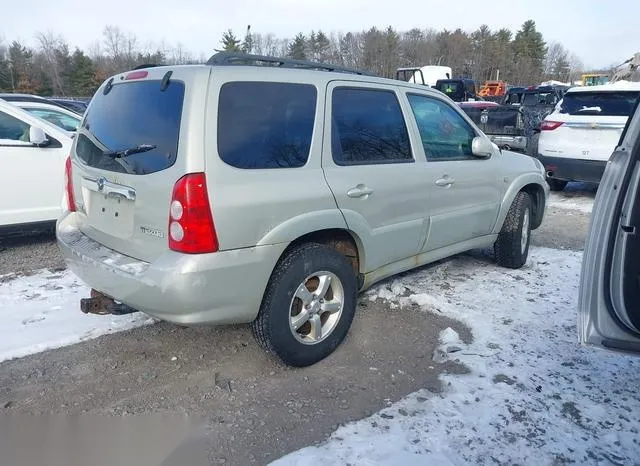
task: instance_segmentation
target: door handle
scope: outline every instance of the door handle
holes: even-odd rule
[[[359,198],[366,197],[372,194],[373,190],[369,188],[362,184],[358,184],[357,186],[352,188],[347,191],[347,196],[353,198]]]
[[[447,187],[452,185],[455,183],[455,179],[446,176],[437,180],[436,179],[435,184],[440,187]]]

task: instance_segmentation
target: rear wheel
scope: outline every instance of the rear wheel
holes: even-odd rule
[[[520,191],[514,200],[507,214],[501,231],[494,245],[494,252],[497,263],[502,266],[515,269],[523,266],[527,262],[530,241],[531,223],[531,199],[528,193]]]
[[[355,313],[357,288],[357,282],[351,263],[344,256],[333,249],[319,244],[306,244],[291,250],[277,265],[268,284],[258,316],[253,324],[253,333],[257,340],[268,352],[275,353],[285,364],[300,367],[311,365],[321,360],[333,352],[344,339],[351,325]]]
[[[557,191],[555,192],[563,191],[566,186],[567,186],[568,182],[568,181],[551,178],[547,178],[547,182],[549,186],[551,191]]]

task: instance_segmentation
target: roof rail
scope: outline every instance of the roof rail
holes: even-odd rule
[[[285,68],[293,68],[319,70],[334,72],[340,72],[360,75],[375,76],[374,74],[368,72],[330,64],[308,61],[290,59],[232,52],[223,51],[217,53],[210,57],[206,64],[213,66],[267,66]]]

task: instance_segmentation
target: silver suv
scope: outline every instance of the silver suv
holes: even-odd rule
[[[86,312],[124,312],[129,308],[181,325],[251,323],[258,342],[294,367],[310,365],[329,355],[344,339],[354,317],[357,294],[381,279],[464,251],[493,245],[498,263],[516,269],[527,262],[530,232],[542,223],[548,191],[543,167],[534,158],[499,150],[448,97],[424,86],[370,76],[334,66],[261,57],[217,54],[206,65],[157,67],[131,71],[109,78],[93,97],[74,142],[66,172],[68,210],[58,222],[57,239],[70,268],[93,289],[91,298],[82,304]]]

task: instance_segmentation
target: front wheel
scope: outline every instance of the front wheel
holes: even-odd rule
[[[508,212],[500,233],[494,245],[494,253],[497,263],[502,266],[515,269],[522,267],[527,261],[530,242],[531,222],[531,199],[528,193],[524,192],[519,192],[512,204]]]
[[[253,324],[253,333],[259,343],[269,352],[274,353],[287,365],[299,367],[309,366],[323,359],[333,352],[345,338],[351,325],[356,310],[357,280],[352,266],[347,258],[333,249],[319,244],[312,243],[303,245],[291,250],[279,261],[268,284],[258,316]]]

